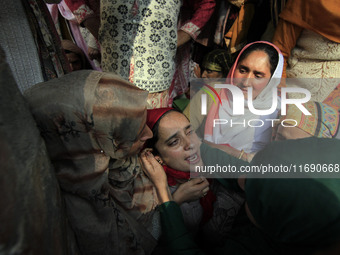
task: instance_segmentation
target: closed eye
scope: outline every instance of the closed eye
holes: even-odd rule
[[[178,144],[179,140],[180,139],[176,138],[172,140],[171,139],[168,143],[168,146],[174,146]]]
[[[195,131],[191,129],[189,129],[186,134],[189,135],[193,134]]]
[[[265,77],[265,74],[261,72],[255,72],[255,74],[254,72],[255,78],[260,79]]]

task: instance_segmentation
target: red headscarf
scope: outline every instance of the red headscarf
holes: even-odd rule
[[[147,112],[147,121],[146,123],[151,130],[152,130],[157,121],[167,112],[173,110],[174,110],[174,108],[168,107],[166,108],[148,109]]]

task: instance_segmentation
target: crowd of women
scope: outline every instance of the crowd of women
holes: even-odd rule
[[[331,1],[269,1],[220,1],[215,0],[185,1],[139,0],[111,1],[64,0],[60,3],[47,6],[52,18],[44,18],[58,27],[51,35],[61,37],[58,46],[65,52],[54,56],[43,54],[46,58],[44,71],[41,82],[22,90],[45,143],[61,189],[67,216],[81,254],[233,254],[340,254],[340,178],[319,178],[309,172],[295,178],[254,178],[236,173],[209,178],[192,171],[198,167],[217,165],[237,167],[266,165],[326,165],[339,170],[340,148],[339,134],[340,116],[338,68],[340,58],[339,5]],[[272,93],[286,87],[305,87],[311,94],[311,99],[300,105],[289,104],[284,114],[280,106],[280,93]],[[256,37],[253,32],[267,12],[265,6],[273,12],[267,30]],[[220,82],[213,78],[236,87],[244,99],[240,105],[230,89],[213,87]],[[33,8],[28,24],[44,8],[39,0],[26,4],[25,8]],[[212,88],[220,103],[206,97],[207,115],[201,113],[202,97]],[[46,34],[38,33],[42,38],[39,54],[50,50],[43,42],[49,38]],[[193,77],[200,78],[203,87],[196,87],[188,81]],[[216,119],[239,124],[234,126],[216,125]],[[293,82],[285,78],[315,78]],[[262,125],[239,125],[254,120]],[[243,108],[243,115],[235,114],[235,107]],[[271,109],[270,113],[262,115],[253,112]],[[15,61],[7,57],[14,73]],[[322,24],[315,18],[321,14],[325,19]],[[256,40],[265,37],[271,34],[273,38],[266,40]],[[67,28],[62,27],[61,15]],[[289,93],[289,98],[300,97]],[[304,107],[311,115],[301,111]],[[65,37],[65,31],[73,31]],[[282,9],[279,20],[277,12]]]

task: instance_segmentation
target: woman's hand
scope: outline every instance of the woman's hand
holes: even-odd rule
[[[177,48],[183,45],[189,41],[191,40],[191,36],[187,33],[182,30],[178,30],[177,35]]]
[[[141,154],[140,158],[141,160],[144,172],[154,184],[158,195],[158,197],[161,203],[163,203],[171,200],[171,196],[169,190],[167,182],[167,178],[163,168],[157,161],[154,156],[149,149],[145,149]]]
[[[201,69],[199,65],[200,64],[196,64],[194,68],[194,74],[197,78],[201,78]]]
[[[91,47],[89,45],[88,50],[88,55],[91,60],[96,60],[100,62],[101,58],[101,54],[99,50]]]
[[[191,201],[196,200],[206,195],[209,190],[209,183],[206,178],[202,177],[200,178],[196,178],[184,183],[179,186],[177,190],[173,193],[173,200],[180,205],[184,202],[188,202]]]

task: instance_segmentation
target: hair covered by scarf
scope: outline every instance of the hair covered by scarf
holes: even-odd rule
[[[231,54],[230,54],[225,50],[220,49],[216,49],[206,54],[204,57],[202,65],[203,69],[208,69],[212,71],[221,72],[222,72],[223,77],[227,77],[226,76],[231,67],[232,63],[232,59]]]
[[[156,109],[148,109],[147,124],[154,134],[154,139],[150,139],[148,145],[154,149],[158,153],[155,147],[155,143],[157,143],[158,135],[158,129],[159,123],[164,116],[170,112],[174,111],[177,112],[174,108],[160,108]],[[174,169],[166,165],[162,165],[163,168],[167,176],[168,186],[175,186],[178,184],[178,180],[184,180],[188,181],[193,175],[198,177],[197,173],[193,172],[185,172],[180,170]],[[200,203],[203,209],[203,217],[201,221],[201,225],[205,223],[213,216],[213,205],[216,200],[215,195],[210,189],[205,196],[200,199]],[[213,181],[209,180],[209,184]]]
[[[248,101],[244,100],[244,115],[233,115],[234,98],[228,89],[221,89],[219,93],[221,98],[222,104],[214,104],[210,107],[205,124],[204,137],[205,140],[218,144],[228,144],[240,150],[243,149],[247,152],[255,152],[260,148],[254,148],[255,140],[261,138],[261,146],[266,143],[270,142],[270,136],[266,135],[271,132],[271,126],[266,123],[260,128],[256,128],[244,125],[234,125],[230,128],[223,125],[214,125],[214,119],[222,119],[228,121],[228,123],[241,123],[253,119],[258,119],[259,116],[251,112],[248,107]],[[228,75],[228,78],[226,82],[234,85],[234,74],[242,54],[250,47],[266,45],[276,52],[278,57],[278,62],[268,83],[261,92],[252,102],[255,109],[259,110],[268,109],[272,106],[273,96],[273,89],[276,89],[280,82],[282,74],[284,60],[281,51],[274,45],[265,41],[259,41],[248,44],[244,47],[238,56]],[[276,117],[278,106],[273,113],[268,118]],[[252,50],[256,51],[256,48]]]
[[[284,121],[284,125],[289,124],[298,128],[304,131],[313,136],[321,138],[334,138],[338,132],[339,124],[339,114],[337,110],[325,104],[318,102],[310,101],[302,105],[312,114],[310,115],[305,115],[296,105],[292,104],[287,105],[286,115],[281,115],[280,120],[275,123],[274,132],[275,134],[280,122]]]
[[[103,254],[129,254],[133,249],[136,254],[142,254],[153,249],[155,241],[150,234],[157,200],[153,186],[149,180],[142,172],[137,156],[127,157],[132,144],[135,140],[145,118],[147,92],[140,89],[114,75],[93,71],[77,71],[57,79],[35,85],[25,93],[35,119],[44,139],[65,199],[68,216],[80,245],[80,250],[85,253],[97,252]]]

